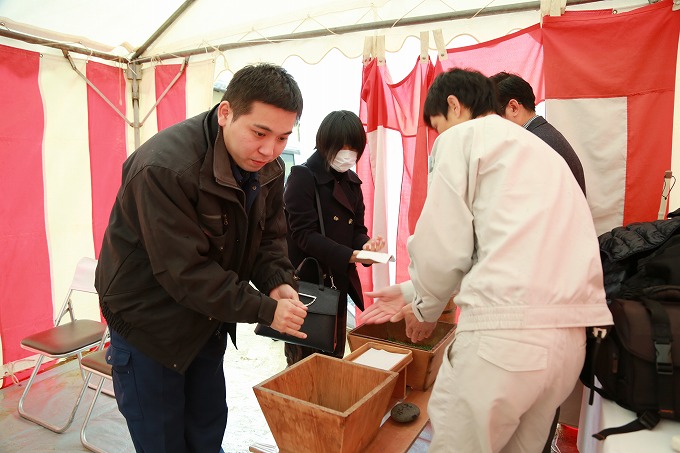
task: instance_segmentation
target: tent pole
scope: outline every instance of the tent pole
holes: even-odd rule
[[[150,36],[144,44],[137,49],[130,59],[133,61],[140,57],[146,50],[150,46],[155,42],[162,33],[174,23],[176,19],[184,13],[184,11],[196,0],[185,0],[181,6],[163,23],[160,28]]]
[[[140,114],[139,111],[139,101],[140,97],[139,90],[139,80],[141,80],[142,74],[141,64],[131,63],[128,65],[127,76],[131,81],[131,94],[133,113],[133,124],[132,124],[134,131],[134,147],[135,151],[141,144],[141,130],[140,132],[141,125],[139,119]]]
[[[0,28],[0,36],[25,42],[32,44],[36,44],[58,49],[63,51],[87,55],[91,57],[96,57],[105,60],[114,61],[118,62],[123,61],[127,62],[130,59],[123,57],[90,49],[86,49],[67,44],[60,42],[37,37]]]

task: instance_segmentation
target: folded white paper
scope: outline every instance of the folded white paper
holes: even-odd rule
[[[395,262],[395,257],[387,253],[381,252],[375,252],[371,251],[361,250],[357,255],[357,259],[369,259],[379,263]]]
[[[370,348],[362,354],[354,359],[352,362],[389,371],[404,358],[407,354],[397,353]]]

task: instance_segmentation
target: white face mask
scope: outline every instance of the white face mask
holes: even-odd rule
[[[356,164],[358,153],[352,150],[342,149],[336,155],[330,167],[339,172],[343,173],[352,168]]]

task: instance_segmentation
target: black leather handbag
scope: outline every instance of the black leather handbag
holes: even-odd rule
[[[337,342],[336,333],[338,308],[340,292],[336,289],[325,286],[321,267],[315,258],[307,257],[300,264],[295,272],[295,277],[298,281],[298,292],[300,299],[307,307],[307,315],[300,330],[307,334],[307,338],[303,339],[282,333],[266,325],[258,324],[254,332],[258,335],[281,340],[291,343],[309,347],[330,353],[334,351]],[[303,266],[308,263],[313,264],[317,268],[318,279],[316,283],[299,280],[299,275]]]

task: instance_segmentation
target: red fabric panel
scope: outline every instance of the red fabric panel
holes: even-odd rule
[[[606,16],[587,14],[572,14],[561,17],[544,17],[543,37],[546,58],[545,65],[546,89],[547,98],[556,99],[593,98],[618,97],[661,90],[673,91],[675,82],[675,68],[680,20],[680,14],[671,13],[671,0],[666,0],[628,12]],[[659,112],[655,112],[652,118],[659,119]],[[672,120],[672,115],[667,115],[668,122]]]
[[[671,12],[671,0],[665,0],[630,12],[609,16],[571,14],[564,17],[546,17],[544,24],[545,68],[547,97],[557,99],[628,97],[628,125],[627,156],[627,170],[623,225],[633,222],[656,220],[665,170],[670,169],[673,117],[673,102],[678,38],[680,31],[680,14]]]
[[[396,282],[407,280],[409,259],[405,242],[412,233],[423,206],[427,188],[427,162],[433,136],[428,130],[422,118],[422,108],[432,76],[432,66],[429,61],[423,65],[417,57],[413,70],[401,81],[395,84],[389,83],[389,74],[384,66],[378,67],[376,59],[365,67],[362,90],[362,103],[360,115],[366,124],[369,131],[374,131],[380,126],[398,131],[402,135],[403,167],[401,193],[406,195],[400,199],[396,240]],[[374,188],[363,184],[365,200],[373,200]],[[358,167],[362,178],[370,177],[370,166]],[[368,277],[364,280],[361,274],[364,287],[371,283]],[[391,159],[388,154],[385,159]]]
[[[410,261],[406,247],[407,238],[412,234],[423,207],[427,192],[428,158],[435,136],[430,133],[422,118],[422,112],[428,88],[432,81],[433,73],[433,67],[428,59],[427,64],[420,63],[419,58],[412,72],[399,84],[394,87],[393,92],[400,105],[404,106],[403,111],[408,112],[411,126],[408,136],[403,136],[403,169],[401,189],[401,193],[409,196],[401,196],[400,201],[398,227],[396,239],[396,256],[397,261],[395,281],[401,282],[409,279],[408,268]],[[415,137],[411,136],[415,127]]]
[[[374,60],[364,67],[362,73],[362,83],[360,107],[359,115],[366,128],[367,134],[375,134],[378,126],[387,127],[388,119],[387,109],[394,111],[393,101],[388,106],[383,81],[383,72],[386,68],[377,66],[377,60]],[[367,228],[369,237],[372,237],[372,232],[374,213],[375,183],[373,176],[370,143],[370,137],[366,149],[357,163],[356,170],[362,182],[361,186],[364,199],[365,209],[364,221]],[[358,274],[361,281],[363,291],[370,291],[374,288],[371,267],[357,266]],[[393,128],[397,128],[396,115],[391,115]],[[371,299],[365,298],[364,303],[366,308],[373,303]],[[361,317],[357,316],[357,323],[361,323]]]
[[[360,116],[366,125],[367,129],[367,133],[374,131],[380,126],[395,130],[400,130],[399,122],[395,101],[392,96],[387,94],[390,77],[386,67],[377,65],[377,59],[373,59],[369,64],[364,67],[363,72],[361,95],[361,99]]]
[[[625,193],[623,224],[657,220],[665,172],[671,168],[672,140],[672,123],[674,99],[674,92],[663,91],[628,97],[628,140]]]
[[[104,233],[108,223],[111,209],[118,189],[121,183],[122,164],[126,158],[126,131],[127,125],[122,117],[97,94],[89,85],[87,89],[90,159],[92,194],[92,216],[95,257],[98,258]],[[87,66],[86,75],[95,87],[125,116],[126,110],[126,91],[125,76],[122,69],[98,63],[90,62]]]
[[[53,312],[50,266],[45,220],[42,148],[44,124],[44,113],[38,79],[41,58],[38,53],[0,46],[0,98],[2,102],[0,114],[0,194],[0,267],[0,334],[2,338],[3,361],[7,363],[31,355],[19,346],[21,338],[53,325]]]
[[[159,103],[156,108],[158,131],[177,123],[186,119],[186,70],[185,70]],[[155,81],[156,99],[159,99],[163,93],[177,75],[182,65],[159,65],[155,67]]]
[[[534,91],[537,104],[545,99],[543,68],[543,60],[542,31],[538,24],[493,40],[470,46],[447,49],[448,60],[438,61],[435,70],[435,75],[455,67],[475,69],[488,77],[502,71],[517,74],[530,83]]]

